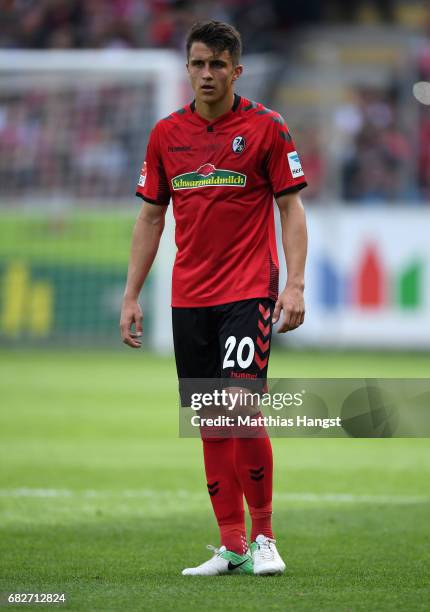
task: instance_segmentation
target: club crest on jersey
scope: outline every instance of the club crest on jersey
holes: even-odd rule
[[[239,154],[243,152],[245,148],[246,142],[244,137],[242,136],[237,136],[233,139],[232,144],[232,149],[234,153]]]
[[[144,187],[146,181],[147,171],[147,163],[146,160],[143,164],[141,171],[140,177],[138,183],[138,184],[140,187]]]
[[[172,186],[174,190],[191,189],[210,187],[245,187],[247,178],[246,175],[232,170],[222,169],[217,169],[212,163],[205,163],[196,170],[179,175],[171,179]]]

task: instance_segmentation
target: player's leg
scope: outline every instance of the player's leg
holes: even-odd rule
[[[227,437],[206,437],[202,435],[203,452],[208,492],[219,528],[221,547],[214,550],[214,556],[202,565],[184,570],[183,575],[215,575],[227,573],[252,573],[252,565],[249,556],[245,554],[247,550],[242,487],[236,473],[234,459],[234,439]],[[190,395],[194,389],[192,379],[220,379],[220,366],[217,331],[210,308],[174,308],[172,313],[175,354],[178,375],[180,383],[181,402],[183,406],[190,405]]]
[[[222,364],[222,377],[231,380],[231,386],[254,389],[260,382],[260,390],[265,384],[269,360],[274,302],[268,299],[252,299],[225,305],[219,308],[222,318],[220,333]],[[252,522],[251,539],[255,573],[263,574],[283,572],[285,566],[276,550],[272,529],[272,494],[273,460],[271,442],[263,425],[247,428],[244,437],[235,438],[235,465],[247,502]],[[256,417],[261,416],[257,410]]]

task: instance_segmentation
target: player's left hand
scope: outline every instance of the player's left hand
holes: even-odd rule
[[[305,315],[305,307],[303,289],[296,287],[291,287],[287,286],[280,294],[276,303],[272,319],[272,323],[274,324],[279,321],[281,310],[283,311],[283,320],[281,325],[277,331],[277,333],[284,333],[295,329],[303,324]]]

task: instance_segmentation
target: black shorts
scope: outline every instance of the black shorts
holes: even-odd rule
[[[173,336],[176,364],[183,405],[187,405],[186,393],[180,382],[185,379],[232,379],[237,387],[240,381],[246,382],[266,380],[270,350],[272,331],[272,317],[275,303],[270,298],[255,298],[216,306],[188,308],[172,307]]]

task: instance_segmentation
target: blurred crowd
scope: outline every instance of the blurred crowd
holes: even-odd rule
[[[419,118],[419,129],[418,156],[418,169],[417,176],[421,189],[421,195],[423,199],[430,201],[430,110],[428,105],[421,104],[418,108]],[[430,34],[427,44],[422,47],[418,56],[418,80],[424,82],[430,83]],[[429,24],[429,35],[430,33],[430,22]]]
[[[185,35],[191,24],[200,19],[218,19],[239,25],[247,51],[271,50],[282,44],[285,32],[303,24],[337,20],[352,21],[358,18],[361,8],[370,4],[364,0],[327,0],[323,3],[318,0],[264,0],[160,0],[0,0],[0,48],[109,48],[123,47],[130,48],[153,47],[182,48]],[[394,20],[393,0],[372,0],[371,4],[377,18],[385,22]]]
[[[118,198],[131,196],[144,151],[142,137],[152,126],[147,123],[155,114],[147,108],[156,102],[149,85],[127,83],[92,86],[75,84],[66,91],[40,88],[36,85],[20,91],[0,91],[0,196],[13,199],[20,196],[39,197],[66,193],[83,198]],[[283,41],[277,34],[304,23],[326,19],[330,15],[346,20],[355,18],[362,2],[320,1],[243,0],[29,0],[0,0],[0,47],[9,49],[20,48],[183,48],[185,34],[193,22],[200,19],[213,18],[239,24],[247,52],[269,50]],[[328,127],[309,122],[299,126],[294,132],[309,184],[306,200],[334,198],[365,204],[383,202],[428,201],[430,194],[430,115],[426,106],[417,107],[416,115],[409,124],[405,124],[405,103],[397,83],[388,88],[358,86],[349,90],[349,96],[332,109]],[[374,1],[380,20],[393,20],[393,3],[389,0]],[[430,81],[430,47],[419,58],[420,78]]]
[[[148,106],[155,101],[141,85],[135,87],[129,84],[125,86],[76,87],[66,92],[55,92],[34,88],[27,93],[0,99],[0,194],[5,199],[19,196],[36,200],[42,198],[64,196],[101,199],[105,198],[130,197],[136,182],[136,175],[141,165],[144,148],[142,141],[142,131],[146,134],[151,126],[145,124],[148,119]]]
[[[347,201],[359,201],[364,203],[405,201],[418,198],[414,161],[413,140],[403,124],[397,101],[398,93],[395,87],[389,90],[361,87],[353,91],[350,100],[337,108],[334,114],[334,132],[337,139],[338,150],[342,157],[338,160],[341,170],[341,198]]]

